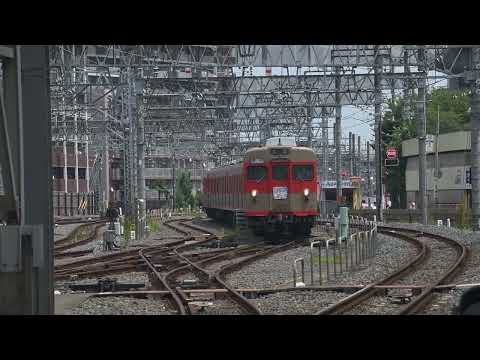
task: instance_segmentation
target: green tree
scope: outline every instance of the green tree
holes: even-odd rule
[[[387,147],[393,147],[397,149],[399,160],[399,167],[386,167],[386,180],[387,190],[391,194],[392,208],[406,208],[406,202],[405,175],[406,161],[401,156],[401,143],[405,140],[416,137],[416,121],[415,117],[408,118],[405,114],[404,109],[405,102],[402,97],[398,97],[394,102],[390,101],[387,106],[382,125],[382,139],[384,152]],[[470,125],[469,102],[469,96],[468,92],[462,91],[451,91],[443,88],[433,90],[427,97],[426,116],[427,114],[427,134],[436,134],[437,119],[440,118],[440,133],[444,133],[469,129]],[[411,100],[414,105],[417,99],[415,98]]]
[[[441,89],[436,89],[428,96],[427,109],[427,133],[432,134],[436,134],[437,120],[439,116],[440,119],[440,133],[445,133],[470,129],[469,96],[469,91],[452,91],[443,88]]]
[[[416,123],[414,119],[405,117],[404,108],[404,98],[399,98],[393,102],[391,100],[387,106],[387,111],[384,117],[382,127],[382,138],[384,153],[387,147],[391,147],[396,148],[399,160],[399,167],[388,167],[385,169],[386,173],[386,186],[391,198],[392,204],[392,208],[406,208],[406,202],[405,174],[406,164],[406,160],[402,158],[401,145],[402,141],[416,136]]]
[[[154,179],[150,181],[150,188],[158,191],[158,198],[161,199],[161,193],[165,193],[168,194],[169,192],[169,190],[163,185],[161,180],[157,179]]]
[[[192,192],[193,188],[189,172],[181,172],[178,177],[176,181],[175,198],[177,208],[185,208],[189,206],[195,206],[195,200]]]
[[[195,194],[194,199],[195,197],[195,206],[202,206],[203,202],[203,199],[204,195],[201,191],[197,191]]]

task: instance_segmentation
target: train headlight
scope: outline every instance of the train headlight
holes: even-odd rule
[[[258,190],[254,189],[251,191],[251,195],[254,199],[257,195],[257,191]]]
[[[305,189],[304,190],[304,196],[307,197],[309,196],[309,189],[307,188]]]

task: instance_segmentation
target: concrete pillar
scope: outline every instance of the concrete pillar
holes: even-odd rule
[[[53,224],[52,201],[51,148],[51,129],[49,85],[49,65],[48,46],[15,46],[15,58],[3,61],[5,99],[8,128],[15,131],[9,131],[10,142],[15,168],[14,178],[18,188],[20,215],[16,221],[18,225],[42,226],[43,244],[39,247],[43,264],[40,268],[32,268],[32,244],[30,239],[22,239],[22,254],[23,270],[17,273],[0,273],[0,314],[52,314],[54,310],[53,285]]]

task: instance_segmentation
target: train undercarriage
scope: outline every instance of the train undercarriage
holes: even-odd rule
[[[287,234],[293,236],[299,236],[303,237],[310,236],[313,225],[315,220],[315,216],[298,216],[290,214],[280,213],[274,213],[267,216],[253,216],[247,217],[247,222],[248,228],[252,230],[255,235],[259,236],[263,236],[267,239],[271,240],[281,235]],[[224,223],[233,227],[235,223],[235,215],[233,211],[213,209],[204,209],[208,217]]]

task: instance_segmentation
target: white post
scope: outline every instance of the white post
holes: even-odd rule
[[[442,226],[443,225],[443,221],[441,220],[437,220],[437,226]]]
[[[447,227],[451,227],[450,217],[449,219],[448,217],[446,221]]]

